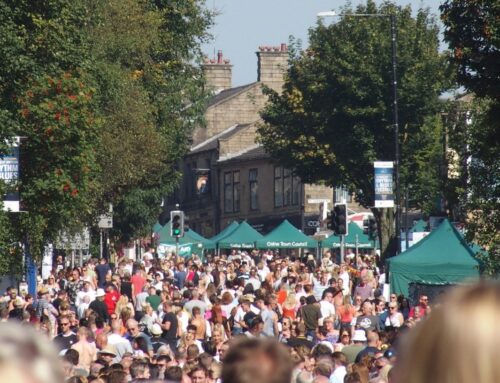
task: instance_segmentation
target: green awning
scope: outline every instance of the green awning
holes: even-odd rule
[[[415,232],[428,232],[428,224],[424,220],[420,219],[414,225],[414,226],[408,231],[412,233]]]
[[[192,238],[196,241],[203,244],[204,249],[215,249],[215,242],[210,239],[208,239],[204,237],[198,233],[193,230],[190,229],[186,234],[187,236]]]
[[[409,283],[415,282],[441,284],[446,283],[456,283],[479,278],[479,262],[474,258],[475,250],[468,245],[462,236],[450,222],[446,219],[428,235],[403,253],[387,260],[390,267],[390,278],[391,290],[396,293],[401,293],[408,296]]]
[[[261,239],[256,241],[256,247],[259,249],[268,249],[291,248],[317,248],[317,241],[304,234],[294,226],[287,220],[285,219],[281,224],[268,234]]]
[[[216,243],[221,239],[231,234],[238,228],[239,224],[237,221],[234,221],[230,224],[219,233],[209,239],[215,243]]]
[[[369,238],[367,234],[364,234],[362,229],[354,222],[349,222],[348,227],[348,234],[345,238],[345,247],[350,248],[355,248],[357,243],[357,248],[374,248],[374,241]],[[339,236],[332,235],[326,239],[321,242],[322,248],[338,248],[341,244],[341,240]]]
[[[158,233],[162,228],[163,226],[158,222],[157,222],[153,225],[152,230],[153,233]]]
[[[219,248],[228,249],[234,248],[237,249],[251,249],[255,248],[255,242],[263,237],[244,220],[234,231],[225,237],[221,238],[217,243]]]

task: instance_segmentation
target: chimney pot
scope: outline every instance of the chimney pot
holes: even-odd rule
[[[281,50],[282,52],[286,52],[287,50],[287,44],[285,43],[281,43]]]
[[[222,64],[223,60],[223,55],[222,50],[219,50],[217,54],[217,62],[218,64]]]

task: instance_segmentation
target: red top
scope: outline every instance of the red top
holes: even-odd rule
[[[144,286],[146,282],[145,278],[144,278],[139,274],[134,274],[131,278],[131,282],[134,287],[134,296],[136,296],[140,293],[141,293]]]
[[[106,293],[104,297],[104,302],[107,306],[108,312],[110,315],[115,312],[116,304],[119,298],[120,298],[120,294],[115,290],[110,291]]]
[[[282,309],[283,313],[283,317],[287,317],[293,320],[297,319],[296,318],[296,313],[295,309],[288,309],[284,307]]]

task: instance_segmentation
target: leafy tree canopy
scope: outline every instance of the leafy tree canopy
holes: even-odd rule
[[[365,17],[345,16],[327,26],[321,21],[309,32],[310,46],[305,50],[293,50],[286,81],[282,95],[268,90],[270,100],[262,114],[265,123],[259,128],[260,140],[273,157],[296,172],[306,182],[324,182],[331,185],[344,185],[356,194],[357,200],[366,207],[373,206],[373,160],[394,160],[394,139],[390,23],[388,17]],[[446,61],[438,52],[438,26],[426,10],[419,10],[414,18],[410,7],[400,8],[388,2],[378,6],[372,0],[354,10],[348,7],[341,13],[382,14],[397,14],[397,60],[400,126],[400,143],[403,139],[402,184],[414,177],[410,167],[424,167],[423,148],[413,142],[434,146],[439,137],[432,117],[439,109],[438,97],[447,85]],[[389,236],[394,236],[394,230],[384,217],[384,225]],[[414,152],[419,150],[421,159],[416,165],[413,161]],[[383,215],[390,220],[386,211]]]

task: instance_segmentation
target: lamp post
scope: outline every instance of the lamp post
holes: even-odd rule
[[[400,196],[400,173],[399,169],[400,163],[399,130],[398,104],[397,81],[397,59],[396,18],[396,14],[354,14],[338,14],[334,11],[326,11],[324,12],[319,12],[316,16],[320,18],[337,16],[340,17],[386,17],[390,19],[392,56],[391,62],[392,66],[392,82],[393,104],[393,117],[394,133],[395,155],[394,161],[395,181],[395,190],[396,194],[395,199],[395,226],[397,246],[396,252],[398,255],[401,251],[401,219]]]

